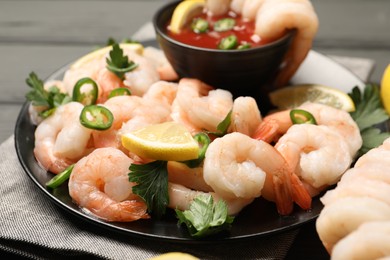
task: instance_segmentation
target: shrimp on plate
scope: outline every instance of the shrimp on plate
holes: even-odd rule
[[[146,47],[145,47],[143,52],[143,56],[150,60],[154,62],[156,69],[159,74],[161,80],[172,81],[176,81],[179,77],[174,69],[167,59],[163,51],[154,47],[148,46]]]
[[[262,122],[262,117],[260,111],[258,107],[255,99],[251,97],[239,97],[234,100],[232,109],[231,120],[231,124],[229,128],[229,132],[239,132],[251,136],[254,134],[258,126]]]
[[[349,154],[353,157],[355,157],[362,144],[362,139],[359,128],[348,112],[322,104],[309,102],[304,103],[296,108],[310,112],[314,117],[318,125],[324,125],[338,133],[347,142],[349,149]],[[273,141],[277,141],[279,137],[286,133],[287,131],[293,124],[290,118],[290,110],[285,110],[283,111],[277,112],[264,117],[263,121],[259,126],[254,135],[254,138],[264,140],[269,142]]]
[[[350,156],[348,146],[342,137],[338,134],[325,126],[309,124],[299,124],[291,126],[284,136],[282,136],[276,144],[275,147],[283,156],[286,160],[294,173],[302,180],[302,182],[309,186],[308,190],[318,190],[312,196],[321,191],[325,188],[338,182],[345,171],[349,169],[353,158]]]
[[[275,85],[280,87],[286,85],[297,70],[311,49],[313,40],[318,30],[319,23],[317,15],[310,1],[308,0],[244,0],[206,0],[206,8],[211,15],[221,15],[227,13],[230,9],[240,14],[245,18],[255,21],[255,32],[260,38],[271,39],[277,39],[281,37],[289,30],[297,30],[290,48],[285,56],[283,65],[277,77]]]
[[[90,144],[90,139],[92,130],[84,127],[79,121],[80,114],[84,106],[80,103],[76,102],[71,102],[57,108],[51,116],[43,120],[37,127],[35,133],[35,141],[34,154],[36,159],[43,168],[56,174],[62,171],[85,155],[89,153],[91,149]]]
[[[188,210],[190,205],[194,198],[200,195],[211,195],[216,203],[220,200],[222,200],[226,202],[228,209],[228,215],[235,215],[239,213],[244,207],[250,204],[253,200],[253,198],[246,199],[244,198],[223,198],[218,194],[214,192],[206,192],[194,190],[186,187],[180,184],[173,183],[169,182],[168,186],[169,202],[168,207],[174,209],[178,209],[183,211]]]
[[[349,169],[343,176],[335,189],[327,191],[325,195],[321,198],[324,208],[317,219],[316,228],[319,236],[326,249],[333,257],[333,252],[339,251],[335,257],[343,255],[343,253],[353,253],[347,251],[345,245],[349,245],[349,240],[364,242],[360,235],[356,238],[348,238],[349,236],[354,237],[353,232],[359,233],[366,229],[361,227],[367,223],[378,221],[378,223],[384,223],[390,221],[390,199],[388,195],[390,191],[390,176],[389,174],[390,164],[387,159],[390,154],[389,138],[382,145],[371,150],[358,159],[353,168]],[[370,258],[374,257],[376,251],[370,252],[372,245],[367,244],[367,253],[374,253]],[[383,245],[377,244],[383,250],[387,250]],[[365,247],[366,245],[356,244],[356,248],[360,246]],[[370,231],[365,235],[369,236],[373,233]]]
[[[64,73],[63,83],[69,95],[72,95],[74,86],[79,79],[86,77],[93,79],[97,83],[99,91],[98,92],[98,103],[103,103],[107,100],[110,93],[114,88],[124,87],[129,89],[133,95],[142,96],[152,84],[160,80],[160,77],[156,67],[153,61],[141,55],[135,51],[127,48],[123,48],[123,54],[125,55],[132,61],[138,65],[134,70],[125,73],[123,80],[118,77],[106,68],[106,59],[109,55],[108,52],[104,55],[99,55],[76,66],[72,66]]]
[[[199,80],[195,79],[184,78],[179,81],[176,97],[172,105],[172,114],[171,116],[174,121],[181,123],[187,127],[192,132],[198,132],[206,129],[209,131],[216,132],[218,124],[222,122],[231,110],[233,105],[233,99],[232,94],[228,91],[220,89],[215,89]]]
[[[106,130],[94,130],[92,133],[95,148],[109,147],[120,148],[121,144],[120,137],[118,133],[122,126],[135,115],[135,110],[141,106],[142,102],[142,98],[138,96],[130,95],[131,96],[126,95],[120,96],[113,97],[107,100],[103,105],[105,107],[110,110],[113,115],[114,120],[110,128]]]
[[[246,135],[237,132],[233,132],[215,140],[209,145],[204,162],[204,171],[203,175],[207,184],[210,185],[217,194],[224,198],[240,198],[253,199],[262,195],[265,199],[276,202],[278,212],[282,215],[286,215],[292,212],[294,198],[299,205],[311,205],[311,196],[303,196],[306,192],[303,186],[292,183],[298,179],[292,179],[287,163],[277,150],[272,146],[265,142],[253,139]]]
[[[82,209],[87,211],[104,220],[112,222],[125,222],[148,218],[147,207],[145,203],[136,195],[132,193],[132,188],[135,184],[128,181],[129,166],[132,164],[132,160],[122,152],[114,148],[99,148],[77,162],[74,167],[68,183],[69,193],[74,202],[79,205]]]
[[[385,221],[376,221],[364,223],[337,244],[335,246],[332,252],[332,259],[336,260],[349,259],[363,260],[370,259],[388,259],[390,255],[390,220]]]

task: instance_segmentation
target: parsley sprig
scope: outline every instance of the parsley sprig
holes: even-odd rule
[[[213,235],[222,231],[230,228],[234,218],[233,216],[229,216],[226,203],[222,200],[220,200],[214,204],[213,196],[209,195],[200,195],[195,197],[193,201],[190,205],[189,210],[182,211],[175,209],[178,219],[178,225],[184,224],[186,225],[191,236],[196,237],[201,237]]]
[[[383,132],[381,131],[386,129],[381,129],[379,125],[389,119],[389,116],[386,112],[381,101],[380,94],[379,86],[372,84],[368,84],[364,86],[363,93],[358,87],[354,87],[349,95],[352,99],[355,105],[355,111],[351,112],[351,116],[357,124],[360,130],[363,141],[363,144],[361,148],[358,153],[358,157],[362,155],[371,149],[381,145],[386,138],[390,137],[390,133],[386,131]]]
[[[109,54],[110,58],[107,57],[106,60],[107,65],[106,68],[113,73],[123,80],[124,78],[124,74],[133,70],[139,65],[135,63],[134,62],[129,60],[128,56],[124,56],[123,51],[120,47],[118,43],[114,43],[112,46],[112,49]]]
[[[44,82],[33,72],[31,72],[26,80],[27,85],[33,88],[26,95],[26,99],[32,102],[32,105],[37,106],[41,106],[46,107],[40,113],[40,117],[46,118],[52,114],[56,108],[71,101],[72,99],[70,96],[64,93],[61,93],[60,89],[56,86],[52,86],[47,91],[44,87]]]
[[[168,189],[168,180],[167,161],[155,161],[145,164],[132,164],[129,168],[130,171],[128,175],[129,177],[129,181],[137,183],[132,189],[133,193],[139,195],[146,202],[149,213],[158,218],[165,214],[167,206],[169,202]]]

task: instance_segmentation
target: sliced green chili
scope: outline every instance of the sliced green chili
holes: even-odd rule
[[[201,147],[198,154],[198,158],[196,159],[184,161],[183,163],[185,163],[188,167],[193,168],[198,167],[203,161],[204,160],[207,149],[211,141],[209,137],[206,133],[197,133],[193,138],[199,143]]]
[[[317,123],[313,115],[309,112],[305,110],[297,109],[292,109],[290,112],[290,117],[293,124],[317,124]]]
[[[98,87],[95,81],[88,77],[86,77],[77,81],[73,89],[72,101],[76,101],[81,103],[84,105],[90,105],[95,104],[97,99],[98,93]],[[83,91],[82,88],[85,84],[88,84],[93,87],[87,91]]]
[[[74,167],[74,164],[72,164],[63,171],[59,173],[51,179],[46,183],[46,186],[53,189],[58,187],[62,184],[67,180],[68,180]]]
[[[208,24],[207,20],[201,18],[198,18],[194,19],[191,25],[192,30],[196,33],[204,33],[208,31],[209,27],[209,22]]]
[[[80,115],[80,123],[84,126],[91,129],[100,130],[105,130],[110,128],[113,122],[114,117],[110,110],[105,107],[96,105],[90,105],[84,107]]]
[[[214,25],[214,30],[218,32],[219,32],[227,31],[232,30],[236,23],[234,19],[230,18],[225,18],[218,20]]]
[[[244,44],[240,44],[237,48],[239,50],[250,49],[251,47],[252,46],[248,43],[242,43]]]
[[[218,48],[222,50],[228,50],[235,49],[238,43],[237,37],[235,35],[231,35],[222,39],[218,45]]]
[[[120,87],[122,88],[117,88],[111,91],[108,97],[109,98],[111,98],[117,96],[127,95],[131,95],[130,89],[126,88]]]

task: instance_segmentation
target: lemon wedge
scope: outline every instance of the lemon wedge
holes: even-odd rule
[[[355,110],[355,106],[353,101],[349,95],[342,91],[337,89],[326,86],[313,84],[305,84],[301,85],[296,85],[290,86],[271,92],[269,96],[270,96],[271,103],[281,109],[287,109],[296,107],[307,101],[324,104],[340,109],[350,112]]]
[[[186,0],[178,4],[173,13],[169,29],[170,28],[171,32],[175,33],[179,33],[185,24],[196,15],[202,13],[203,10],[205,6],[205,0]]]
[[[387,113],[390,114],[390,65],[389,63],[385,70],[381,80],[381,84],[380,89],[381,89],[380,93],[382,101],[382,102]]]
[[[199,258],[198,258],[186,253],[176,252],[170,252],[148,259],[151,260],[199,260]]]
[[[132,132],[123,134],[121,138],[122,145],[127,149],[141,157],[158,160],[173,161],[184,161],[198,158],[199,146],[197,142],[193,138],[190,132],[181,124],[174,122],[165,122],[165,123],[150,125]]]
[[[95,59],[99,59],[103,57],[112,50],[112,46],[108,46],[104,47],[89,53],[84,56],[83,56],[73,63],[70,67],[72,69],[77,69]],[[122,43],[118,45],[124,50],[131,50],[137,53],[138,54],[142,55],[143,53],[144,48],[142,44],[136,43]]]

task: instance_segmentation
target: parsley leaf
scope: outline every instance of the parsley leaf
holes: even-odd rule
[[[27,85],[33,88],[26,95],[26,99],[32,102],[32,105],[37,106],[42,106],[46,108],[38,114],[44,118],[50,116],[54,112],[55,108],[59,106],[67,103],[71,101],[71,97],[67,94],[61,93],[60,89],[56,86],[52,86],[47,91],[44,87],[44,84],[42,80],[38,78],[35,72],[31,72],[26,80]]]
[[[123,80],[124,78],[124,74],[137,68],[138,64],[134,63],[133,61],[129,61],[128,56],[123,56],[123,51],[120,47],[118,43],[114,43],[112,49],[109,54],[111,58],[106,58],[106,62],[107,64],[106,68],[113,73]]]
[[[367,151],[380,145],[386,138],[390,137],[390,133],[386,132],[382,132],[378,125],[389,119],[389,116],[384,109],[382,102],[381,102],[379,86],[372,84],[368,84],[364,87],[363,94],[358,87],[354,87],[351,93],[347,93],[352,99],[355,105],[356,110],[350,113],[350,114],[357,124],[360,130],[363,140],[363,144],[357,155],[360,156],[367,152]]]
[[[132,164],[129,168],[130,172],[128,175],[130,180],[128,181],[138,183],[132,189],[133,193],[138,195],[143,198],[146,203],[148,208],[148,212],[151,213],[158,218],[165,214],[166,208],[169,202],[168,189],[168,180],[167,161],[154,161],[146,164]]]
[[[182,211],[175,209],[178,219],[178,225],[184,224],[186,225],[191,236],[196,237],[201,237],[213,235],[230,228],[233,221],[234,217],[228,215],[227,206],[225,202],[221,200],[214,204],[213,197],[210,195],[200,195],[195,197],[193,201],[190,205],[189,210]]]

